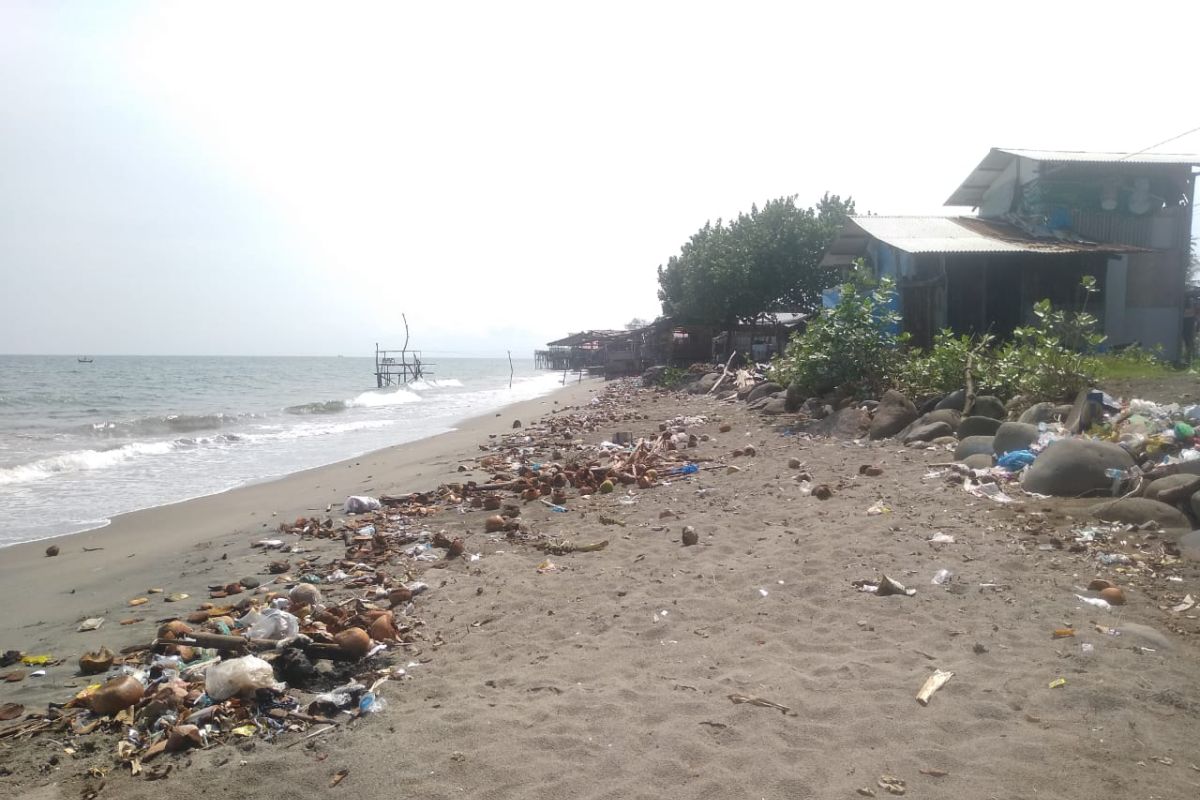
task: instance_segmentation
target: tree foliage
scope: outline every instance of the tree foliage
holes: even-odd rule
[[[680,253],[658,268],[659,296],[665,314],[680,322],[727,325],[773,311],[816,311],[820,306],[821,292],[837,283],[837,271],[820,267],[821,258],[847,216],[855,211],[853,199],[827,194],[813,207],[799,207],[795,195],[772,200],[759,209],[757,205],[728,223],[720,219],[707,223],[682,246]]]

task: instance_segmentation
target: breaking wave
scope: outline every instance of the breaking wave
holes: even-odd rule
[[[403,389],[397,389],[388,391],[371,391],[365,392],[346,402],[347,406],[354,407],[374,408],[418,402],[422,399],[414,392]]]
[[[103,436],[132,437],[151,435],[168,435],[174,433],[188,433],[205,430],[217,429],[243,421],[254,416],[250,413],[245,415],[217,413],[216,414],[190,415],[186,414],[151,416],[122,421],[107,421],[86,426],[86,430],[92,434]]]
[[[106,450],[87,450],[73,451],[27,463],[0,469],[0,485],[9,485],[33,482],[59,474],[108,468],[141,456],[163,455],[184,446],[177,442],[167,441],[163,442],[137,442]]]
[[[289,414],[300,415],[327,414],[338,413],[345,411],[348,407],[347,402],[342,400],[331,400],[333,401],[315,402],[286,407],[284,411]]]

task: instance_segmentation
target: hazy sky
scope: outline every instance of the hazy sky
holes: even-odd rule
[[[1134,151],[1200,124],[1194,80],[1200,3],[798,3],[721,2],[479,3],[54,2],[0,2],[0,353],[368,354],[376,341],[398,344],[406,311],[417,347],[458,353],[528,353],[535,345],[578,329],[613,326],[658,313],[655,270],[708,218],[728,217],[758,201],[793,193],[809,204],[827,190],[856,197],[860,212],[938,213],[942,202],[992,146]],[[1200,152],[1200,133],[1161,147],[1164,152]]]

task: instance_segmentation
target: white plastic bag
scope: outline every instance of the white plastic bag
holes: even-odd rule
[[[263,639],[275,641],[297,635],[299,631],[299,621],[292,613],[271,607],[260,611],[252,611],[239,620],[246,625],[246,634],[253,639]]]
[[[344,513],[360,513],[378,510],[383,506],[378,499],[366,496],[348,496],[344,503]]]
[[[249,693],[259,689],[278,687],[271,665],[264,660],[255,656],[245,656],[238,658],[224,660],[210,666],[206,672],[205,681],[205,692],[215,701],[220,702],[242,693]]]

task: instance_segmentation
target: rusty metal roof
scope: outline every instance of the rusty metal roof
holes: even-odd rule
[[[1143,248],[1117,244],[1106,244],[1033,237],[1011,224],[968,216],[855,216],[847,220],[837,238],[827,251],[824,261],[826,265],[844,264],[866,254],[869,241],[874,239],[907,253],[1046,253],[1055,254],[1144,252]]]
[[[1025,158],[1042,163],[1059,164],[1085,164],[1115,166],[1121,165],[1200,166],[1200,154],[1132,153],[1069,151],[1004,148],[993,148],[989,152],[944,204],[950,206],[979,206],[986,190],[1000,173],[1004,171],[1014,159]]]

